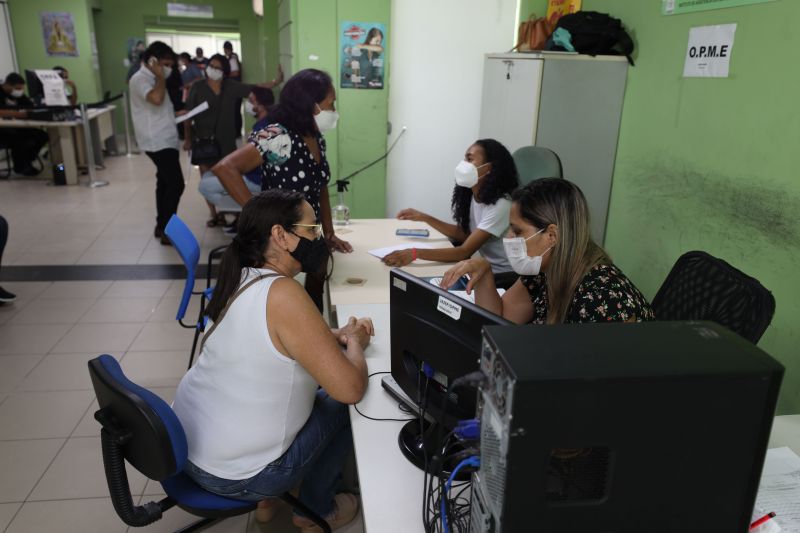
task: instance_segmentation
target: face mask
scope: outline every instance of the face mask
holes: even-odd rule
[[[209,79],[215,81],[219,81],[223,79],[224,74],[222,70],[212,67],[206,67],[206,75]]]
[[[162,66],[162,71],[164,78],[169,78],[172,72],[172,67]]]
[[[456,184],[460,186],[470,188],[477,184],[479,178],[478,173],[478,169],[490,163],[486,163],[477,167],[469,162],[462,160],[456,167],[454,172]]]
[[[188,66],[185,64],[180,64],[179,69],[179,71],[183,73],[184,72],[187,70]]]
[[[327,110],[322,110],[317,104],[317,108],[320,112],[315,116],[315,120],[320,133],[324,133],[329,130],[335,128],[339,117],[338,112]]]
[[[246,101],[244,105],[245,112],[255,117],[258,114],[256,110],[254,105],[249,101],[250,100]]]
[[[527,238],[518,237],[516,238],[504,238],[503,243],[505,251],[513,270],[520,275],[525,275],[534,276],[539,274],[543,257],[551,248],[549,248],[540,255],[531,257],[527,255],[526,241],[543,232],[544,228]]]
[[[302,272],[311,273],[319,272],[325,263],[330,253],[326,240],[322,238],[311,240],[307,238],[298,236],[299,240],[298,244],[295,250],[289,254],[300,263]]]
[[[19,98],[23,96],[24,94],[24,90],[20,89],[15,89],[11,91],[11,96],[15,98]]]

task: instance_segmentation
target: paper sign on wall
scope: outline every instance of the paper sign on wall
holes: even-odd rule
[[[695,27],[690,29],[683,74],[683,77],[706,77],[727,78],[729,74],[729,66],[736,28],[736,24]]]

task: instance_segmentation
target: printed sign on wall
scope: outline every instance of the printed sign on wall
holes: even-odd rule
[[[341,75],[340,84],[342,88],[371,89],[383,89],[384,59],[386,55],[386,32],[384,24],[376,23],[365,23],[346,21],[342,23],[341,44]]]
[[[546,18],[551,27],[554,28],[562,16],[574,13],[581,9],[582,0],[548,0],[548,4],[546,14]]]
[[[662,14],[667,15],[672,15],[725,8],[738,7],[753,4],[771,2],[776,0],[662,0]]]
[[[689,38],[684,67],[683,77],[706,77],[727,78],[729,74],[729,66],[736,28],[736,24],[695,27],[690,29]]]

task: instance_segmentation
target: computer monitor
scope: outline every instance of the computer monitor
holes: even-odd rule
[[[406,424],[400,434],[399,444],[405,456],[418,467],[425,468],[426,459],[430,459],[438,450],[440,430],[451,430],[459,420],[475,418],[476,392],[475,387],[463,387],[453,390],[448,390],[455,379],[477,370],[481,349],[482,328],[486,325],[513,325],[509,321],[428,282],[398,269],[393,269],[390,274],[391,375],[406,395],[419,403],[424,399],[423,409],[437,422],[421,429],[418,420]]]
[[[34,70],[25,70],[25,75],[28,95],[31,100],[38,106],[43,104],[45,94],[43,85],[41,81]]]
[[[649,322],[486,328],[480,366],[487,379],[481,387],[479,410],[481,422],[480,467],[473,477],[471,505],[473,532],[492,531],[500,533],[535,530],[542,533],[672,533],[681,531],[748,532],[784,368],[759,348],[725,328],[710,322]]]

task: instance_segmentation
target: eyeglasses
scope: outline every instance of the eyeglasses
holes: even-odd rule
[[[322,224],[301,224],[293,224],[293,226],[301,227],[306,228],[313,228],[314,234],[317,239],[323,236]]]

